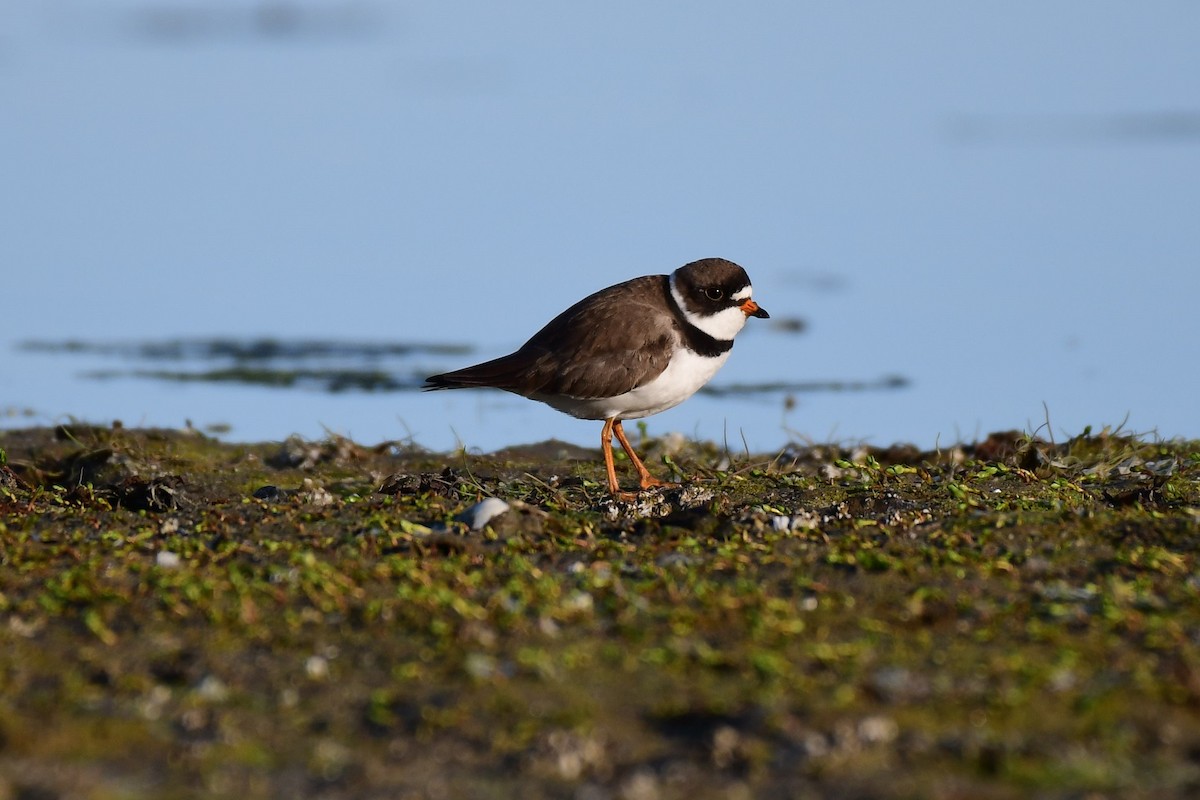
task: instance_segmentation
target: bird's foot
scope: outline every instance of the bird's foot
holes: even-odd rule
[[[641,479],[641,485],[639,491],[626,491],[614,488],[611,491],[613,499],[625,502],[632,502],[637,500],[644,494],[655,489],[661,489],[668,490],[680,488],[682,484],[678,483],[659,480],[650,476],[647,476]]]
[[[657,478],[646,468],[644,464],[638,462],[634,465],[637,470],[641,489],[644,491],[653,488],[678,488],[682,485],[678,482],[666,481]]]

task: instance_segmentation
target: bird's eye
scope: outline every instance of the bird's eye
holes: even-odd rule
[[[722,289],[718,288],[709,288],[705,290],[706,296],[711,300],[718,301],[724,298],[724,293]]]

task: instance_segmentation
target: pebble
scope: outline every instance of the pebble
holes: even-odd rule
[[[659,782],[655,774],[647,769],[639,769],[622,782],[619,788],[618,797],[622,800],[657,800],[661,795]]]
[[[864,744],[886,744],[895,740],[899,733],[899,727],[894,720],[885,716],[877,715],[868,717],[859,722],[857,731],[858,737]]]
[[[479,530],[486,526],[492,519],[508,511],[510,507],[508,503],[495,497],[489,497],[470,507],[455,517],[455,519],[466,524],[472,530]]]
[[[285,494],[279,487],[272,485],[265,485],[255,490],[252,497],[269,502],[279,502],[285,498]]]
[[[580,614],[587,614],[591,613],[594,607],[594,598],[590,593],[580,590],[576,590],[567,596],[563,601],[561,606],[564,611]]]
[[[658,557],[656,560],[657,565],[661,567],[689,567],[702,561],[698,556],[676,552],[671,552]]]
[[[485,653],[474,652],[466,655],[463,665],[464,669],[470,677],[479,680],[486,680],[494,676],[497,672],[497,662],[495,658]]]
[[[316,483],[310,478],[305,478],[303,482],[303,488],[301,494],[303,500],[308,503],[317,506],[323,506],[332,505],[335,501],[334,496],[326,489],[322,486]]]
[[[174,569],[179,567],[181,563],[181,559],[180,555],[172,551],[166,550],[161,550],[156,555],[156,565],[164,569]]]
[[[210,674],[205,676],[196,687],[195,692],[200,699],[210,702],[221,702],[228,698],[229,693],[229,689],[220,679],[215,676]]]
[[[817,514],[803,510],[799,510],[792,515],[773,515],[770,520],[773,529],[778,532],[786,532],[800,530],[808,530],[817,529],[820,520]]]
[[[329,664],[327,659],[320,655],[312,655],[307,658],[305,662],[305,671],[308,677],[313,680],[323,680],[329,676]]]
[[[700,486],[689,484],[677,488],[673,487],[658,488],[640,492],[631,500],[612,498],[602,501],[601,508],[607,519],[611,521],[616,521],[623,518],[647,518],[664,517],[676,510],[694,508],[710,502],[715,496],[713,490]]]

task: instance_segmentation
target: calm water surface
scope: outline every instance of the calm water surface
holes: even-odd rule
[[[652,433],[675,431],[767,451],[794,439],[941,443],[1050,422],[1056,434],[1117,423],[1166,436],[1200,436],[1198,396],[1200,208],[1200,5],[1174,1],[1092,9],[1020,2],[993,8],[937,2],[857,5],[614,4],[293,2],[122,0],[104,4],[10,0],[0,11],[0,296],[0,425],[46,424],[71,417],[128,424],[228,426],[227,438],[247,440],[339,432],[366,442],[408,437],[430,448],[494,448],[553,436],[591,445],[599,428],[503,393],[418,393],[402,381],[510,351],[571,302],[603,286],[712,255],[743,263],[772,317],[806,326],[749,325],[714,386],[788,384],[796,389],[701,397],[647,421]],[[157,343],[218,337],[236,341],[464,344],[471,352],[331,353],[280,366],[312,372],[377,368],[402,380],[389,391],[325,391],[312,376],[289,388],[136,376],[175,369],[127,354],[23,349],[22,342]],[[181,370],[212,370],[220,360],[183,359]]]

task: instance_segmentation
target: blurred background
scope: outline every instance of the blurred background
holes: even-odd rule
[[[1200,321],[1200,5],[1193,2],[1100,3],[816,2],[557,3],[191,0],[5,0],[0,18],[0,425],[19,426],[77,420],[207,428],[235,441],[342,433],[365,443],[404,438],[434,449],[495,447],[556,437],[594,447],[600,427],[499,392],[418,393],[419,378],[511,351],[562,309],[600,287],[713,255],[745,265],[771,321],[751,320],[714,389],[646,422],[654,435],[675,431],[761,452],[805,439],[943,445],[1014,427],[1062,436],[1108,425],[1170,437],[1200,437]]]

